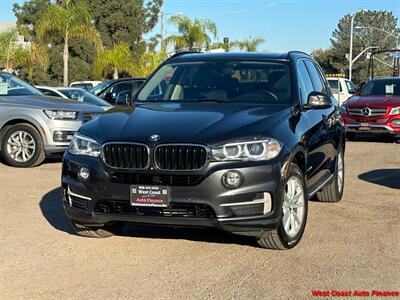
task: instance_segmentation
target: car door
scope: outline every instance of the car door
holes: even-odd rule
[[[303,117],[307,123],[308,130],[305,134],[308,151],[306,172],[307,178],[307,186],[310,191],[317,187],[327,179],[330,175],[329,164],[332,154],[329,140],[328,125],[330,116],[334,111],[333,107],[326,109],[308,109],[303,112]],[[303,89],[302,96],[302,102],[306,104],[309,93],[313,91],[326,93],[330,93],[329,89],[321,76],[317,67],[311,60],[300,60],[297,64],[300,88]]]

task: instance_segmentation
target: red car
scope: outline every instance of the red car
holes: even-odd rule
[[[346,125],[346,134],[350,139],[356,134],[370,133],[371,134],[390,134],[398,141],[400,141],[400,77],[392,78],[378,78],[370,80],[360,91],[345,101],[341,107],[342,116]]]

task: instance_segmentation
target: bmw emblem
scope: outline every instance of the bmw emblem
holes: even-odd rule
[[[156,134],[153,134],[149,136],[149,140],[153,142],[155,142],[159,140],[160,139],[160,135]]]

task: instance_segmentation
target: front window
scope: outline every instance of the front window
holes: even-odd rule
[[[347,80],[345,80],[346,85],[349,92],[350,93],[352,94],[356,92],[356,87],[351,81]]]
[[[370,81],[361,91],[359,94],[361,96],[400,96],[400,79],[396,78],[392,78],[394,79],[383,79]]]
[[[41,92],[32,86],[20,79],[7,73],[0,73],[0,96],[14,96],[37,95],[43,95]]]
[[[268,104],[291,104],[293,101],[291,95],[292,94],[290,77],[289,64],[285,62],[252,61],[230,60],[219,60],[211,62],[192,62],[169,64],[162,66],[147,83],[137,96],[136,101],[177,101],[186,102],[207,101]]]

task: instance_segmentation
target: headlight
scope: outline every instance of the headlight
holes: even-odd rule
[[[389,115],[395,115],[400,114],[400,106],[398,107],[393,107],[390,112]]]
[[[78,112],[74,111],[55,110],[44,110],[45,115],[51,119],[56,120],[76,120],[78,116]]]
[[[340,104],[339,109],[341,114],[346,114],[347,113],[346,108],[345,106],[341,105]]]
[[[220,147],[213,148],[212,150],[213,160],[220,161],[239,160],[244,161],[248,161],[269,160],[275,158],[280,152],[282,148],[282,144],[278,141],[271,138],[269,138],[264,140],[248,142],[236,143],[227,144]]]
[[[88,137],[82,135],[78,133],[76,133],[73,137],[69,146],[68,150],[71,154],[78,155],[86,155],[90,156],[97,157],[100,155],[101,151],[101,146],[99,143],[92,139]]]

